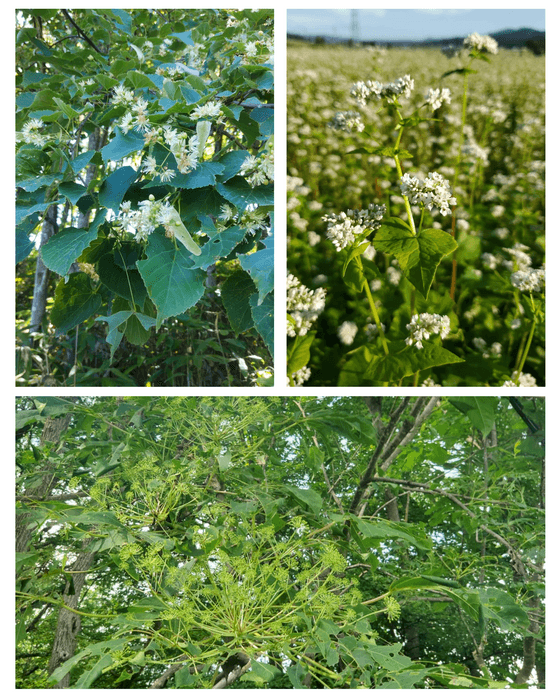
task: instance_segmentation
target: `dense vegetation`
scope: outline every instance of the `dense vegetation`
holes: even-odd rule
[[[16,13],[17,239],[17,381],[19,385],[98,386],[234,386],[271,382],[273,345],[273,18],[271,10],[78,10],[33,9]]]
[[[17,407],[17,684],[19,688],[255,688],[499,688],[544,685],[544,401],[536,398],[384,398],[146,398],[18,399]]]
[[[467,47],[449,58],[437,49],[381,49],[374,47],[317,46],[288,42],[288,269],[289,273],[288,328],[288,374],[292,383],[320,386],[363,386],[402,385],[543,386],[544,378],[544,58],[525,50],[495,50],[491,39],[472,34]]]

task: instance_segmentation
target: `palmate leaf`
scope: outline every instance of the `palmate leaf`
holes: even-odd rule
[[[137,262],[137,266],[150,296],[157,308],[157,330],[165,319],[183,313],[198,302],[204,293],[204,285],[205,273],[201,270],[192,268],[193,258],[183,245],[177,245],[156,230],[151,234],[146,251],[147,259]]]
[[[457,244],[452,236],[438,229],[423,229],[416,237],[406,222],[394,217],[386,220],[376,234],[373,243],[375,248],[396,258],[404,274],[422,295],[426,298],[433,281],[437,267],[443,258],[457,248]]]

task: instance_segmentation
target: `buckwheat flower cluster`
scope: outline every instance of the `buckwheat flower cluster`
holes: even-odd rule
[[[469,49],[475,49],[482,53],[498,54],[498,42],[489,35],[480,35],[477,33],[473,33],[466,37],[463,42],[464,46]]]
[[[345,345],[351,345],[353,342],[358,331],[358,327],[357,324],[351,321],[344,321],[338,329],[337,334],[341,342]]]
[[[392,99],[402,95],[406,98],[410,97],[411,93],[414,88],[414,80],[408,74],[392,82],[383,84],[378,81],[360,81],[354,84],[350,93],[361,106],[365,106],[368,100],[374,97],[380,99]]]
[[[310,378],[311,374],[311,369],[305,366],[294,373],[292,373],[293,386],[301,386]],[[288,377],[287,383],[289,386],[290,381]]]
[[[426,99],[428,103],[434,111],[438,109],[445,103],[450,104],[451,102],[451,93],[449,89],[445,88],[441,89],[437,88],[438,89],[430,89],[426,95]]]
[[[545,278],[545,271],[543,268],[535,269],[527,267],[512,273],[510,280],[514,286],[523,292],[539,292],[544,284]]]
[[[425,180],[412,176],[407,173],[402,176],[400,185],[402,194],[408,198],[411,204],[419,204],[429,209],[438,208],[443,216],[451,213],[450,207],[457,204],[456,198],[452,196],[449,181],[437,172],[431,172]]]
[[[313,323],[324,309],[325,305],[326,289],[320,288],[313,291],[301,284],[298,278],[290,273],[287,278],[287,311],[291,318],[287,320],[287,335],[292,337],[305,335]]]
[[[345,112],[337,112],[328,124],[329,127],[338,130],[344,131],[349,133],[353,131],[361,132],[364,130],[365,126],[359,113],[354,111],[347,111]]]
[[[537,386],[536,379],[531,375],[527,373],[515,372],[513,376],[512,380],[506,380],[502,386],[507,387],[533,387]]]
[[[428,340],[432,334],[438,335],[443,339],[450,333],[450,320],[447,315],[443,315],[426,313],[419,314],[414,314],[410,323],[405,327],[410,331],[410,335],[405,341],[408,346],[413,344],[419,349],[423,348],[422,340]]]
[[[333,243],[338,252],[350,245],[352,245],[356,237],[363,233],[367,229],[376,230],[380,228],[382,219],[385,213],[385,205],[381,205],[369,204],[367,210],[349,210],[345,213],[325,215],[323,219],[327,224],[327,236]]]

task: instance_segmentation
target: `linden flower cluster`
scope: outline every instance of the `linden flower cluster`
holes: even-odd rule
[[[258,156],[251,155],[247,156],[240,171],[241,175],[245,176],[250,185],[253,187],[266,184],[274,180],[274,155],[273,151],[265,151]]]
[[[287,278],[287,311],[290,316],[287,321],[287,335],[291,337],[306,335],[312,324],[323,310],[325,306],[326,290],[323,288],[319,288],[313,291],[301,284],[298,278],[290,273]]]
[[[391,100],[401,95],[408,99],[414,87],[414,80],[408,74],[392,82],[383,84],[378,81],[360,81],[354,84],[350,93],[361,106],[365,106],[368,100],[373,97],[380,99],[387,99]]]
[[[405,327],[410,331],[410,335],[405,341],[408,346],[413,344],[419,349],[423,348],[422,340],[428,340],[432,334],[438,335],[443,339],[450,333],[450,320],[447,315],[443,315],[426,313],[419,314],[414,314],[410,323]]]
[[[117,222],[120,228],[124,231],[132,231],[137,242],[143,242],[147,240],[149,235],[160,225],[164,227],[168,237],[173,238],[175,235],[175,229],[173,225],[176,220],[176,212],[172,205],[165,201],[156,201],[154,195],[150,195],[148,200],[140,201],[138,210],[131,210],[131,201],[126,201],[121,204],[117,218]]]
[[[240,215],[238,211],[230,204],[224,204],[221,208],[221,212],[216,223],[219,231],[235,225],[246,230],[247,234],[251,235],[256,233],[260,230],[267,229],[268,225],[268,213],[259,208],[248,209]]]
[[[458,204],[456,198],[451,196],[450,182],[441,175],[436,172],[428,173],[428,177],[424,180],[405,173],[401,178],[401,193],[408,198],[411,204],[419,204],[429,209],[434,208],[438,208],[443,216],[451,213],[450,206]]]
[[[17,136],[17,141],[22,141],[26,143],[35,145],[41,148],[49,141],[48,137],[39,133],[39,131],[44,125],[41,119],[34,118],[27,121],[24,125],[21,132]]]
[[[185,174],[197,168],[199,157],[198,148],[199,140],[196,134],[190,137],[185,133],[178,133],[176,129],[165,128],[164,132],[164,139],[171,152],[175,157],[179,172]]]
[[[480,35],[477,33],[472,33],[464,39],[463,43],[466,48],[471,49],[475,49],[482,53],[498,54],[498,42],[489,35]]]
[[[349,210],[345,213],[326,215],[322,217],[327,224],[327,236],[333,243],[338,252],[346,247],[353,244],[356,237],[363,233],[366,229],[375,230],[379,229],[386,209],[385,205],[369,204],[367,210]]]
[[[222,115],[221,108],[221,103],[218,101],[208,101],[206,104],[197,106],[189,115],[190,118],[198,120],[201,119],[218,119]]]

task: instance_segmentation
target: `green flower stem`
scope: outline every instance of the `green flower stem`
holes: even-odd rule
[[[537,321],[537,315],[535,312],[534,301],[532,295],[531,296],[530,296],[534,313],[532,323],[526,343],[518,367],[516,367],[514,374],[517,373],[519,379],[519,376],[522,371],[528,355],[533,338],[536,327]]]
[[[452,189],[455,193],[457,184],[464,140],[464,127],[466,123],[467,103],[468,79],[468,72],[464,72],[463,89],[462,113],[458,152],[455,166],[455,170]],[[457,249],[453,250],[452,267],[452,271],[450,287],[450,296],[453,301],[455,296],[457,273]],[[451,235],[456,238],[456,205],[452,212],[452,227]],[[466,68],[470,66],[470,60]]]
[[[379,333],[385,354],[388,355],[389,353],[387,342],[381,323],[373,298],[367,279],[364,286],[371,311]],[[361,259],[357,256],[356,261],[362,273],[363,271],[363,267]]]
[[[417,235],[413,217],[409,201],[406,195],[402,195],[404,200],[409,224],[411,229],[415,236]],[[399,179],[403,177],[403,173],[398,154],[395,152],[394,159]],[[403,132],[403,127],[399,128],[397,138],[395,144],[395,151],[398,150]],[[402,117],[398,109],[397,113],[402,122]]]

